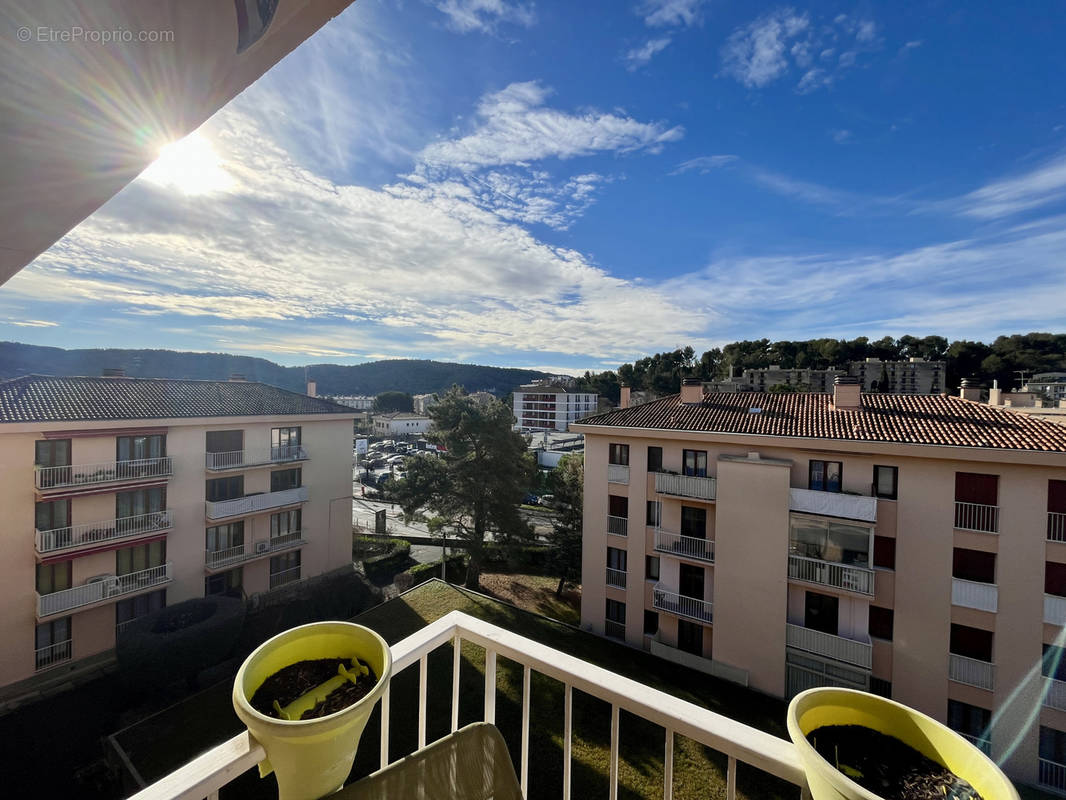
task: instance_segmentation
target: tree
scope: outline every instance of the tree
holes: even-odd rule
[[[573,454],[563,457],[551,475],[557,511],[552,530],[548,537],[550,545],[550,566],[559,579],[556,595],[561,596],[567,582],[577,583],[581,576],[581,568],[583,509],[583,455]]]
[[[397,391],[388,391],[377,395],[374,400],[374,411],[379,412],[413,412],[413,397],[409,394]]]
[[[395,498],[407,516],[411,516],[422,507],[445,519],[457,538],[465,541],[469,557],[466,586],[476,590],[485,554],[485,534],[492,529],[495,541],[507,551],[528,542],[532,536],[531,527],[520,517],[518,508],[532,481],[536,466],[521,435],[513,431],[511,410],[497,399],[486,405],[475,404],[459,387],[452,387],[428,413],[434,423],[434,430],[426,437],[443,449],[437,458],[422,456],[409,459],[406,479],[395,483]]]

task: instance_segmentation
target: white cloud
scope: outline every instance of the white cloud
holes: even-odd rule
[[[670,127],[660,123],[644,123],[629,117],[596,111],[569,113],[543,106],[551,91],[536,81],[512,84],[483,98],[477,109],[478,124],[471,134],[459,138],[436,142],[423,149],[419,157],[421,164],[429,168],[452,168],[464,171],[503,165],[523,165],[549,158],[567,159],[602,152],[628,153],[640,150],[656,153],[664,144],[682,139],[684,130],[680,126]]]
[[[34,327],[39,328],[56,327],[60,324],[54,321],[36,320],[31,319],[29,320],[8,320],[7,323],[15,326],[24,327]]]
[[[476,31],[490,33],[495,31],[499,23],[507,22],[527,27],[532,26],[537,21],[532,4],[519,3],[508,0],[434,0],[433,5],[448,17],[448,25],[458,32],[465,33]]]
[[[645,23],[650,27],[658,27],[681,26],[690,27],[698,23],[700,19],[700,13],[704,0],[648,0],[639,7],[639,13],[643,14]]]
[[[830,134],[834,142],[838,144],[844,144],[852,140],[853,136],[852,132],[847,129],[835,129],[830,131]]]
[[[632,49],[625,54],[625,58],[628,63],[627,69],[633,71],[646,64],[658,53],[665,49],[671,42],[671,37],[661,37],[663,38],[651,39],[644,43],[641,47]]]
[[[731,154],[718,154],[720,155],[705,156],[699,157],[682,162],[677,167],[670,175],[678,175],[690,171],[697,171],[701,174],[705,174],[713,170],[721,168],[738,161],[739,157]]]
[[[956,205],[961,214],[982,219],[995,219],[1066,199],[1066,156],[1060,156],[1020,176],[990,183],[954,201],[949,201],[949,205]]]
[[[809,20],[806,14],[799,14],[791,9],[781,9],[760,17],[745,27],[737,29],[729,38],[722,52],[723,70],[749,88],[761,88],[774,81],[788,69],[786,55],[788,43],[808,29]]]

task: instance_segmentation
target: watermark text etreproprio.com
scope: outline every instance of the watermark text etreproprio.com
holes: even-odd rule
[[[76,26],[61,28],[46,26],[29,27],[23,26],[17,29],[16,36],[19,42],[52,43],[89,43],[100,44],[123,43],[172,43],[175,39],[173,30],[147,30],[135,31],[123,28],[109,29],[95,29]]]

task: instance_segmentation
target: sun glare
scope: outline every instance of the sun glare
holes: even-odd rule
[[[229,173],[222,167],[221,160],[208,139],[195,132],[180,140],[161,147],[158,158],[143,172],[141,177],[157,185],[173,189],[187,195],[198,195],[228,190],[234,183]]]

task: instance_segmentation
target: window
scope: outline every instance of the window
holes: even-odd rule
[[[165,539],[123,549],[116,551],[116,574],[121,576],[161,566],[166,563],[166,544]]]
[[[706,528],[707,512],[705,508],[699,508],[682,506],[681,511],[681,535],[702,539],[706,539]]]
[[[71,501],[67,499],[54,501],[38,502],[35,506],[35,528],[40,531],[48,531],[70,527]]]
[[[959,701],[948,700],[947,723],[948,727],[958,732],[982,739],[988,738],[988,730],[991,718],[991,711]]]
[[[658,581],[660,578],[660,560],[658,556],[646,556],[645,571],[646,580],[653,580]]]
[[[282,470],[271,472],[270,491],[277,492],[300,487],[302,478],[302,468],[294,468],[292,469]]]
[[[679,594],[684,597],[697,599],[702,601],[704,598],[704,587],[705,571],[703,567],[686,564],[679,564]]]
[[[1061,597],[1066,597],[1066,564],[1062,564],[1053,562],[1045,562],[1045,593]]]
[[[955,480],[955,501],[960,502],[994,506],[998,504],[998,475],[992,475],[969,473],[956,473]]]
[[[809,489],[813,490],[833,492],[840,492],[842,488],[842,462],[815,460],[810,460],[809,465]]]
[[[650,446],[647,449],[648,472],[662,472],[662,463],[663,452],[662,447]]]
[[[165,607],[166,603],[166,590],[163,589],[116,602],[116,625],[120,627],[127,623],[148,615]]]
[[[992,662],[993,632],[952,623],[951,626],[949,652],[953,654],[991,663]]]
[[[987,552],[961,548],[954,548],[952,576],[959,579],[977,582],[995,584],[995,554]]]
[[[244,434],[243,430],[228,430],[224,431],[211,431],[206,433],[206,452],[211,453],[225,453],[242,451],[244,448]]]
[[[208,576],[205,579],[205,596],[226,594],[232,591],[239,591],[242,586],[242,568],[238,567],[229,571]]]
[[[122,492],[116,493],[116,520],[164,511],[166,504],[166,487],[155,487],[153,488]]]
[[[839,598],[807,590],[805,594],[805,608],[804,627],[834,635],[838,634],[839,606]]]
[[[793,515],[790,521],[790,554],[798,556],[864,567],[868,567],[872,534],[872,528]]]
[[[53,440],[36,441],[35,446],[35,465],[39,467],[48,467],[67,466],[71,465],[71,439]]]
[[[625,603],[617,601],[607,598],[605,606],[605,634],[614,638],[625,639],[626,606]]]
[[[300,426],[273,428],[271,432],[271,459],[295,458],[299,453],[302,431]]]
[[[661,524],[662,504],[658,501],[647,501],[646,514],[646,525],[660,528]]]
[[[683,473],[685,476],[706,477],[707,473],[707,451],[683,450]]]
[[[205,493],[207,502],[216,502],[244,497],[244,475],[231,476],[207,480]]]
[[[244,545],[244,521],[231,523],[206,528],[206,550],[210,552],[217,552]]]
[[[72,585],[72,561],[67,561],[49,564],[37,564],[36,569],[36,590],[38,594],[45,595],[69,589]]]
[[[60,662],[68,660],[72,657],[72,638],[71,617],[66,617],[37,625],[35,629],[35,638],[36,668],[41,669]]]
[[[678,620],[678,649],[702,657],[703,653],[703,626],[697,623],[686,620]]]
[[[301,531],[302,513],[302,509],[293,509],[271,515],[270,522],[270,535],[272,539],[297,534]]]
[[[1058,513],[1062,514],[1066,513],[1066,480],[1048,480],[1048,496],[1047,511],[1053,513]]]
[[[874,465],[873,480],[874,496],[886,499],[897,499],[898,468],[893,466],[884,466]]]
[[[869,611],[869,632],[870,636],[888,641],[892,641],[893,635],[894,610],[871,605]]]
[[[1063,657],[1066,653],[1066,649],[1058,646],[1047,644],[1043,644],[1042,671],[1042,675],[1052,678],[1059,681],[1066,681],[1066,661]]]
[[[1066,764],[1066,732],[1040,726],[1039,739],[1039,758],[1059,764]]]
[[[270,589],[284,584],[300,579],[301,551],[295,550],[275,556],[270,559]]]
[[[659,623],[659,616],[657,612],[645,610],[644,613],[643,634],[647,636],[653,636],[658,633]]]
[[[116,438],[117,448],[117,461],[125,461],[164,457],[166,453],[166,436],[158,435],[128,436],[120,436]]]
[[[628,497],[624,496],[608,495],[608,512],[609,516],[626,518],[628,515]]]
[[[627,466],[629,465],[629,444],[610,443],[609,446],[609,464]]]
[[[896,541],[894,538],[874,535],[874,557],[873,564],[875,567],[887,569],[895,569]]]
[[[617,548],[611,547],[607,547],[607,568],[624,572],[627,571],[627,551]]]

